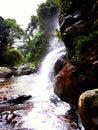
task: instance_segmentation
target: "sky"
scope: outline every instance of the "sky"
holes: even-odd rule
[[[38,7],[38,5],[46,1],[47,0],[0,0],[0,16],[1,16],[6,19],[7,18],[15,19],[17,23],[17,24],[21,25],[21,27],[25,29],[30,21],[30,19],[32,15],[36,15],[36,10]]]

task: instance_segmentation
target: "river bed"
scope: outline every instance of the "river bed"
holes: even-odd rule
[[[19,77],[13,77],[3,82],[3,79],[1,80],[2,82],[0,86],[0,102],[1,100],[0,107],[0,124],[1,128],[0,130],[84,130],[78,113],[76,108],[73,106],[65,102],[62,102],[56,94],[54,93],[53,84],[55,80],[54,72],[54,68],[56,61],[65,55],[65,49],[64,45],[60,43],[60,46],[54,46],[53,50],[52,50],[45,56],[38,72],[34,74],[21,76]],[[21,97],[22,96],[26,97],[26,98],[29,96],[33,97],[29,99],[21,102],[18,99],[18,102],[14,102],[10,99],[16,98],[17,100],[17,95]],[[55,38],[53,43],[56,43]]]
[[[31,75],[26,76],[22,76],[15,78],[14,77],[9,80],[8,79],[8,84],[7,82],[0,85],[0,98],[3,99],[7,98],[6,99],[10,98],[14,96],[21,95],[31,95],[32,97],[31,99],[27,101],[22,104],[16,104],[8,106],[8,108],[4,109],[5,110],[1,112],[1,116],[3,112],[7,113],[8,114],[4,114],[6,118],[0,120],[0,125],[2,126],[0,130],[11,130],[9,129],[18,130],[46,130],[44,129],[51,130],[83,130],[79,117],[78,119],[77,117],[78,121],[75,121],[75,118],[71,117],[68,113],[68,112],[70,109],[70,105],[67,103],[63,102],[54,94],[53,89],[53,83],[51,82],[43,83],[43,81],[39,75],[37,74],[33,74]],[[9,123],[9,121],[6,116],[12,117],[10,116],[14,114],[16,113],[15,118],[13,117]]]

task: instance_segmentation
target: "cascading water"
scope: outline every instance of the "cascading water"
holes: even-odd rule
[[[65,55],[66,51],[63,42],[61,42],[56,38],[53,37],[53,34],[50,39],[49,46],[48,54],[45,57],[41,65],[39,72],[35,74],[25,76],[21,76],[15,79],[14,83],[11,85],[12,87],[11,93],[9,94],[23,95],[32,95],[32,100],[29,101],[33,103],[33,107],[31,111],[26,115],[24,114],[22,115],[21,111],[20,111],[22,119],[22,124],[20,118],[20,123],[18,122],[17,124],[17,118],[16,121],[16,125],[12,124],[12,126],[8,126],[11,128],[9,129],[3,129],[4,130],[10,130],[10,129],[17,130],[84,130],[80,119],[79,116],[78,112],[74,109],[74,115],[73,115],[75,119],[69,115],[68,116],[68,112],[70,109],[71,108],[69,104],[65,102],[62,102],[55,94],[53,90],[53,83],[55,79],[54,74],[54,66],[56,62],[60,57]],[[57,21],[57,15],[55,19],[54,17],[54,23],[52,19],[53,25],[54,26],[58,26]],[[51,29],[53,31],[52,33],[52,35],[54,31],[54,27],[53,30]],[[17,125],[20,124],[22,125]]]
[[[44,83],[49,81],[49,79],[50,81],[52,77],[53,79],[53,75],[52,75],[54,71],[54,66],[56,62],[61,56],[65,55],[65,48],[62,42],[60,43],[62,44],[57,47],[57,37],[56,40],[55,38],[53,42],[55,43],[56,49],[52,49],[54,48],[50,49],[53,51],[50,51],[43,61],[40,69],[40,76],[42,80],[43,78]]]
[[[22,104],[24,106],[25,104],[25,108],[29,109],[27,110],[18,110],[17,108],[21,106],[21,104],[17,104],[14,112],[11,111],[11,114],[8,116],[7,114],[8,121],[10,120],[10,125],[9,123],[1,122],[0,127],[2,126],[3,129],[1,130],[12,130],[10,129],[17,130],[84,130],[78,113],[75,108],[71,108],[71,107],[68,103],[64,102],[61,101],[55,94],[53,90],[53,83],[55,79],[54,74],[54,66],[56,62],[63,54],[64,57],[65,53],[65,48],[63,44],[64,43],[57,43],[57,39],[54,39],[52,43],[54,43],[54,47],[52,44],[52,49],[50,49],[48,53],[45,57],[40,68],[39,72],[35,74],[27,75],[22,76],[15,78],[14,83],[11,84],[11,88],[9,94],[12,95],[32,95],[32,99]],[[5,92],[7,96],[9,88],[7,88],[7,92]],[[14,117],[16,112],[17,113],[18,113],[17,117]],[[10,118],[12,117],[12,125]],[[30,103],[28,106],[28,102]],[[69,114],[72,113],[71,115]],[[13,116],[11,115],[14,114]],[[5,116],[4,114],[4,116],[3,119]],[[18,117],[18,122],[17,120]]]
[[[65,55],[65,48],[63,44],[63,42],[61,45],[54,49],[52,49],[52,51],[48,53],[42,63],[39,73],[33,77],[32,77],[34,80],[33,85],[32,87],[34,88],[32,92],[31,90],[28,94],[32,94],[33,99],[32,100],[33,104],[34,102],[34,107],[30,113],[24,118],[25,122],[22,127],[24,128],[28,128],[31,130],[67,130],[84,130],[80,122],[80,119],[78,122],[81,127],[81,129],[80,128],[77,124],[74,124],[75,122],[73,121],[73,126],[71,129],[69,121],[64,119],[64,117],[69,109],[70,109],[70,105],[64,102],[60,101],[60,99],[54,94],[53,89],[53,79],[51,81],[51,77],[53,78],[54,68],[55,63],[58,59],[59,58],[63,55]]]

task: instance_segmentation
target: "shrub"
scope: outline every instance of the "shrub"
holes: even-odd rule
[[[10,49],[9,49],[5,52],[3,54],[4,60],[4,64],[11,66],[15,66],[21,64],[23,60],[23,56],[20,51],[12,48]]]

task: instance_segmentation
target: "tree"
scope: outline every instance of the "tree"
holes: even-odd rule
[[[37,16],[31,16],[31,21],[28,26],[27,30],[27,34],[29,38],[26,44],[21,47],[22,50],[25,57],[25,61],[28,62],[33,62],[35,65],[40,62],[47,51],[47,49],[50,37],[54,34],[53,33],[52,31],[56,29],[55,28],[53,24],[54,16],[57,15],[58,11],[57,6],[55,2],[52,1],[54,0],[49,0],[45,3],[40,4],[37,10]],[[36,28],[36,33],[34,33],[34,31]]]
[[[9,35],[9,31],[10,27],[2,17],[0,17],[0,50],[1,54],[2,52],[6,47],[8,44]]]
[[[37,31],[32,38],[33,39],[31,39],[25,44],[21,47],[20,48],[20,49],[22,52],[24,56],[24,62],[32,62],[33,64],[34,65],[35,65],[40,62],[40,61],[43,56],[44,52],[46,52],[45,45],[45,38],[43,36],[43,32],[40,31],[42,30],[37,30]]]
[[[11,46],[18,40],[23,40],[24,38],[25,32],[21,29],[19,25],[17,25],[16,21],[13,19],[5,19],[1,17],[0,18],[0,65],[3,65],[4,64],[4,60],[5,58],[3,54],[9,49],[13,47]]]
[[[51,17],[52,19],[56,13],[57,15],[58,10],[56,4],[55,6],[54,2],[51,2],[54,0],[49,1],[51,0],[49,0],[45,3],[42,3],[37,10],[38,17],[39,21],[39,25],[42,30],[46,30],[47,33],[47,29],[49,31],[48,29],[50,28]]]
[[[27,28],[26,31],[29,36],[29,37],[33,37],[34,33],[34,30],[37,29],[38,23],[38,17],[33,15],[32,17],[31,15],[31,19],[30,23],[29,23]]]
[[[17,24],[15,19],[9,19],[9,18],[5,20],[7,25],[10,27],[9,30],[9,36],[8,40],[9,44],[7,45],[12,46],[15,42],[19,41],[17,40],[24,42],[22,41],[26,41],[24,40],[26,36],[26,35],[25,31]]]

